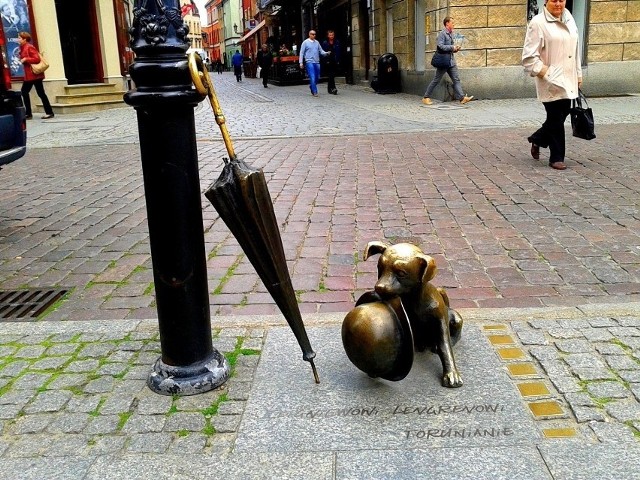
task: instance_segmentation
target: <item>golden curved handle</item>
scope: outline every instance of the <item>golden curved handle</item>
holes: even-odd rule
[[[188,64],[192,80],[197,92],[203,95],[207,95],[213,111],[216,122],[220,128],[223,139],[230,159],[235,159],[236,157],[232,141],[226,126],[226,121],[214,89],[213,83],[205,66],[200,55],[195,52],[191,52],[188,57]]]

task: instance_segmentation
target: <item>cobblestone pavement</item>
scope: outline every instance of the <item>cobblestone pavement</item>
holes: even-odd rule
[[[459,307],[580,305],[586,303],[639,301],[640,297],[640,247],[637,124],[600,125],[594,141],[568,140],[568,171],[557,172],[530,158],[525,138],[529,129],[513,128],[416,133],[237,140],[236,154],[265,171],[281,229],[294,287],[304,313],[349,310],[357,296],[375,284],[375,260],[362,261],[363,247],[371,240],[412,241],[436,258],[439,272],[434,282],[447,288],[452,301]],[[139,153],[136,143],[65,148],[34,148],[21,160],[3,169],[0,199],[0,290],[54,287],[71,288],[68,298],[42,317],[51,320],[150,318],[155,316],[152,275]],[[212,309],[215,314],[277,313],[275,305],[236,242],[203,195],[204,226]],[[201,188],[206,189],[219,174],[225,152],[220,141],[200,141]]]
[[[109,321],[0,324],[0,479],[42,478],[86,479],[91,478],[195,478],[195,472],[175,471],[170,467],[189,460],[196,469],[209,462],[232,462],[224,478],[274,478],[267,467],[254,458],[235,463],[234,445],[268,328],[283,324],[275,317],[247,316],[224,318],[214,330],[213,343],[231,361],[233,374],[226,384],[211,392],[190,397],[162,396],[151,392],[144,384],[151,366],[160,354],[156,321]],[[615,461],[615,470],[603,473],[602,464],[568,475],[559,473],[550,462],[548,476],[526,478],[633,478],[640,444],[640,320],[638,304],[625,306],[543,309],[499,309],[461,310],[465,318],[482,326],[497,355],[543,435],[535,444],[541,449],[600,447],[607,449],[605,465]],[[301,467],[296,454],[289,454],[289,462],[279,478],[352,478],[308,472]],[[342,314],[312,315],[308,327],[340,323]],[[467,456],[478,455],[481,450],[455,448]],[[159,461],[152,455],[163,455],[160,472],[150,467]],[[151,463],[141,472],[136,460]],[[124,462],[128,467],[119,473],[117,462]],[[623,450],[629,455],[621,460],[615,453]],[[492,392],[493,401],[499,402],[500,392]]]
[[[362,262],[362,251],[368,240],[413,241],[435,257],[440,271],[433,283],[446,287],[453,305],[470,321],[482,326],[500,361],[542,430],[551,433],[537,447],[541,452],[569,450],[566,459],[585,457],[583,473],[569,473],[549,460],[538,478],[633,478],[640,455],[640,243],[637,133],[640,120],[640,96],[590,100],[596,114],[598,138],[590,142],[568,138],[568,171],[557,172],[529,158],[526,136],[540,121],[543,109],[533,100],[475,101],[464,107],[449,103],[424,108],[413,95],[375,95],[363,87],[343,86],[338,96],[310,97],[305,86],[263,89],[256,79],[237,85],[225,74],[215,81],[239,156],[265,171],[282,231],[286,254],[307,327],[338,325],[359,294],[375,283],[375,261]],[[232,450],[268,329],[285,325],[263,285],[210,204],[202,197],[215,346],[228,357],[235,373],[221,389],[193,397],[162,397],[145,388],[146,377],[160,350],[156,315],[134,110],[126,108],[106,112],[56,117],[54,122],[31,122],[28,156],[0,170],[0,290],[53,287],[70,288],[68,295],[38,317],[0,323],[0,479],[202,478],[213,471],[226,478],[342,478],[336,474],[337,451],[320,461],[311,454],[237,457]],[[195,109],[203,191],[218,176],[225,151],[207,105]],[[466,451],[459,458],[484,458],[490,450]],[[490,478],[506,478],[495,463]]]

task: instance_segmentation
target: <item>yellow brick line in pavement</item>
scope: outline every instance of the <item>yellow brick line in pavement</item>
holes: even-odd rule
[[[517,342],[507,324],[483,324],[483,329],[489,342],[494,348],[498,356],[505,366],[516,386],[523,400],[527,405],[535,420],[539,422],[542,433],[545,438],[569,438],[576,437],[578,431],[563,407],[557,400],[553,398],[553,394],[545,383],[540,380],[541,376],[528,355]],[[561,424],[555,424],[560,418]]]

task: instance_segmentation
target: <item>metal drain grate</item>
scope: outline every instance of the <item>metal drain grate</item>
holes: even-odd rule
[[[43,312],[69,291],[69,289],[29,289],[31,290],[0,291],[0,320],[15,319],[27,319],[36,318]]]

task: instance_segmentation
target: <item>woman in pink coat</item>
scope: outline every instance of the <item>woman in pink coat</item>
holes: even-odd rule
[[[578,28],[571,14],[566,8],[566,0],[546,0],[544,10],[534,17],[528,25],[522,56],[522,62],[527,73],[535,78],[537,97],[544,105],[547,115],[546,119],[541,128],[531,135],[528,140],[531,144],[531,154],[534,159],[540,159],[540,147],[549,148],[549,164],[553,169],[565,170],[565,141],[564,122],[570,112],[571,101],[578,97],[582,82],[581,53]]]
[[[26,118],[31,120],[32,114],[31,103],[29,93],[34,85],[37,94],[42,102],[45,113],[42,119],[54,118],[54,114],[50,103],[44,89],[43,82],[45,77],[44,73],[34,74],[31,68],[31,64],[36,64],[40,62],[40,55],[37,49],[30,43],[31,39],[31,35],[27,32],[20,32],[18,35],[20,47],[20,60],[24,67],[24,80],[21,90],[26,111]]]

